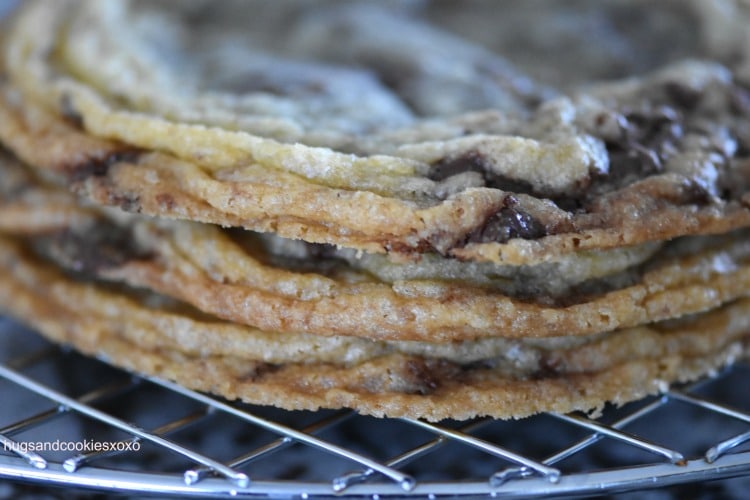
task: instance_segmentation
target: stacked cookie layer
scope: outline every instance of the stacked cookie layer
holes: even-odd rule
[[[0,159],[1,307],[53,338],[132,370],[165,377],[231,398],[289,408],[351,407],[370,414],[429,418],[518,417],[541,411],[589,410],[651,394],[670,382],[698,377],[749,352],[750,227],[750,43],[743,28],[750,14],[741,2],[628,2],[524,3],[507,12],[492,2],[371,3],[124,2],[26,2],[5,31],[0,106],[0,140],[8,150]],[[575,37],[582,24],[602,31],[599,46]],[[560,57],[549,54],[555,41],[568,43]],[[683,40],[686,28],[701,36]]]

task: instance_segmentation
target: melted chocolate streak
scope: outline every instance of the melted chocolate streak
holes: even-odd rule
[[[62,265],[69,270],[78,273],[84,276],[96,278],[100,271],[119,267],[132,261],[149,259],[155,256],[138,246],[130,229],[106,223],[98,223],[85,228],[72,228],[47,236],[36,239],[36,247],[39,252]]]

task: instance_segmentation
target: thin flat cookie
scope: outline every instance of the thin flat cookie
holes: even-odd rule
[[[648,55],[650,61],[621,68],[621,74],[597,75],[595,63],[573,65],[559,92],[538,84],[482,45],[507,51],[507,40],[472,40],[466,27],[499,11],[484,1],[458,19],[440,2],[406,12],[392,5],[337,4],[316,10],[294,2],[265,7],[262,18],[250,19],[240,4],[229,2],[196,16],[196,4],[163,10],[161,3],[33,2],[21,11],[5,45],[4,64],[11,90],[6,90],[0,139],[31,165],[65,173],[75,188],[99,203],[151,214],[275,232],[282,236],[376,252],[407,255],[431,251],[461,259],[519,265],[553,260],[579,250],[612,248],[686,235],[718,233],[750,224],[747,202],[750,91],[746,88],[749,46],[743,25],[749,14],[742,2],[727,2],[725,11],[696,2],[584,4],[581,19],[598,15],[614,19],[627,7],[633,16],[645,9],[663,19],[659,34],[646,30],[627,34],[625,62],[644,55],[638,44],[665,37],[682,43]],[[579,88],[576,81],[631,76],[639,77]],[[539,5],[540,27],[560,11]],[[321,35],[335,30],[348,41],[343,44]],[[414,69],[392,82],[394,69]],[[285,37],[280,41],[276,22],[284,22]],[[717,63],[688,61],[690,57],[713,59]],[[703,33],[699,40],[681,34],[695,31]],[[50,146],[42,151],[32,145],[42,142]],[[579,41],[573,51],[592,45]]]

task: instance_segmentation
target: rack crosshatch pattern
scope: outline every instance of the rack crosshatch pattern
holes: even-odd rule
[[[330,496],[383,498],[494,495],[525,497],[624,491],[750,474],[750,403],[745,396],[750,366],[741,363],[710,378],[619,409],[609,407],[598,420],[581,415],[546,414],[519,421],[476,420],[435,425],[407,419],[375,419],[348,412],[292,412],[234,404],[157,380],[142,379],[37,340],[31,332],[7,320],[1,321],[4,348],[0,357],[0,398],[6,403],[0,413],[0,478],[89,489],[147,494],[234,496],[286,495],[305,498]],[[130,451],[110,450],[38,453],[29,449],[33,443],[79,442],[119,444]]]

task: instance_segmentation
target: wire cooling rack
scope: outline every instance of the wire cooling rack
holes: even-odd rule
[[[578,414],[546,414],[519,421],[476,420],[468,422],[443,422],[438,425],[407,419],[373,419],[347,411],[293,412],[230,403],[159,380],[138,377],[49,344],[17,324],[0,319],[0,479],[130,494],[230,497],[367,497],[375,499],[414,497],[429,498],[473,496],[536,497],[543,495],[599,494],[746,475],[750,475],[750,366],[741,363],[708,379],[622,408],[608,408],[598,420]]]

